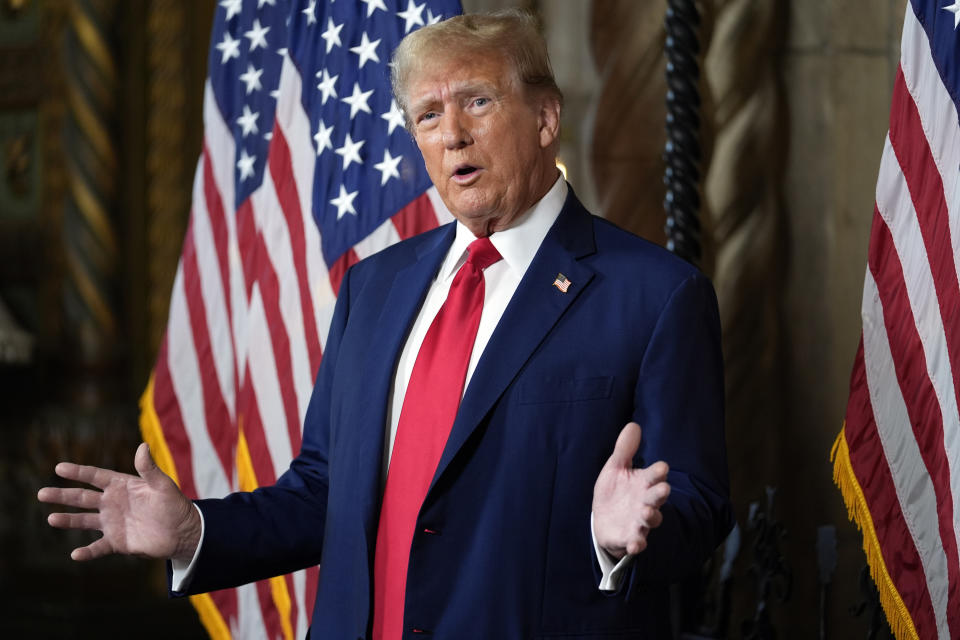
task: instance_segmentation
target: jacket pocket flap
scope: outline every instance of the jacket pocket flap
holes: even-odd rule
[[[614,378],[609,376],[577,379],[557,378],[545,378],[535,381],[526,381],[521,384],[519,391],[519,404],[526,404],[568,402],[609,398],[612,392]]]

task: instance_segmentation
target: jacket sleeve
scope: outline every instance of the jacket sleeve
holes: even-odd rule
[[[682,280],[665,304],[645,350],[635,394],[633,419],[643,428],[641,447],[634,462],[636,466],[646,466],[658,460],[665,460],[670,466],[668,478],[672,493],[662,508],[663,523],[649,534],[647,548],[638,555],[626,585],[640,581],[673,582],[699,569],[727,534],[733,522],[730,500],[724,424],[724,392],[720,324],[716,298],[711,284],[703,275],[696,273]]]

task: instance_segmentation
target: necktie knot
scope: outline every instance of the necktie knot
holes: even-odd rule
[[[502,257],[492,243],[488,237],[482,237],[471,242],[467,249],[469,254],[467,261],[481,271],[485,269],[489,266],[502,259]]]

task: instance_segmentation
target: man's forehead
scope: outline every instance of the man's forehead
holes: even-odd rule
[[[512,75],[502,62],[495,59],[481,61],[462,60],[426,65],[411,78],[409,99],[412,104],[420,102],[437,100],[449,96],[455,97],[459,95],[480,92],[502,92],[510,89]]]

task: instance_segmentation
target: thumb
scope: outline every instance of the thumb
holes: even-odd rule
[[[165,475],[158,467],[152,457],[148,444],[144,442],[139,446],[135,455],[134,465],[137,472],[142,478],[152,485],[156,480]]]
[[[621,431],[617,439],[614,450],[607,462],[605,466],[614,468],[629,469],[633,467],[633,458],[638,450],[641,442],[641,427],[635,422],[629,422]]]

